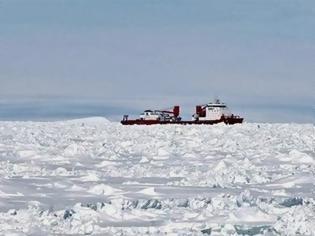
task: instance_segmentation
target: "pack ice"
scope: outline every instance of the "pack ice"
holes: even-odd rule
[[[241,125],[187,126],[174,125],[156,126],[123,126],[99,117],[79,120],[54,122],[0,122],[0,235],[183,235],[315,235],[315,128],[313,124],[262,124],[246,123]]]

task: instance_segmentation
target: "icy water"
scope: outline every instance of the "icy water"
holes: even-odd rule
[[[137,105],[125,101],[117,104],[115,102],[103,100],[78,100],[63,98],[54,99],[22,100],[4,100],[0,98],[0,121],[51,121],[75,119],[87,117],[93,117],[97,116],[106,117],[113,121],[120,121],[124,114],[128,114],[135,119],[145,109],[154,109],[147,104]],[[315,109],[310,102],[303,105],[263,104],[231,104],[232,112],[241,115],[248,122],[269,122],[274,123],[278,122],[283,123],[315,123]],[[181,115],[184,120],[191,120],[191,116],[194,112],[195,106],[194,104],[187,105],[181,106]]]
[[[249,123],[240,125],[228,126],[222,124],[213,126],[180,126],[176,125],[156,126],[124,126],[99,117],[60,122],[0,122],[0,235],[76,235],[80,234],[103,235],[295,235],[314,235],[315,229],[315,127],[311,124],[267,124]]]
[[[100,102],[88,102],[72,101],[68,102],[54,101],[27,101],[23,102],[19,101],[15,102],[5,102],[0,100],[0,120],[5,121],[53,121],[60,120],[75,119],[92,116],[98,116],[107,117],[113,120],[120,120],[124,114],[128,114],[134,112],[133,110],[119,106],[110,106]]]

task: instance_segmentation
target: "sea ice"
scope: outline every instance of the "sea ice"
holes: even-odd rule
[[[50,122],[0,122],[0,235],[137,235],[313,235],[315,231],[315,128],[313,124],[260,124],[248,123],[230,126],[222,124],[210,126],[200,125],[126,126],[100,118],[88,118],[68,121]]]

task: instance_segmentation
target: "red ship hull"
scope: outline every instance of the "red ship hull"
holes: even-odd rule
[[[218,120],[208,120],[188,121],[169,121],[149,120],[143,120],[139,119],[133,120],[123,120],[122,119],[121,124],[126,125],[162,125],[171,124],[190,125],[211,125],[215,124],[222,123],[233,125],[234,124],[243,123],[243,118],[237,117],[225,117]]]

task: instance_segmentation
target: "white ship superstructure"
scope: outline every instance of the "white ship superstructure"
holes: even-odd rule
[[[196,120],[204,121],[213,120],[219,120],[223,117],[230,117],[233,115],[232,114],[228,108],[225,103],[220,102],[219,98],[214,101],[207,104],[199,106],[196,106],[196,112],[193,116],[193,119]]]

